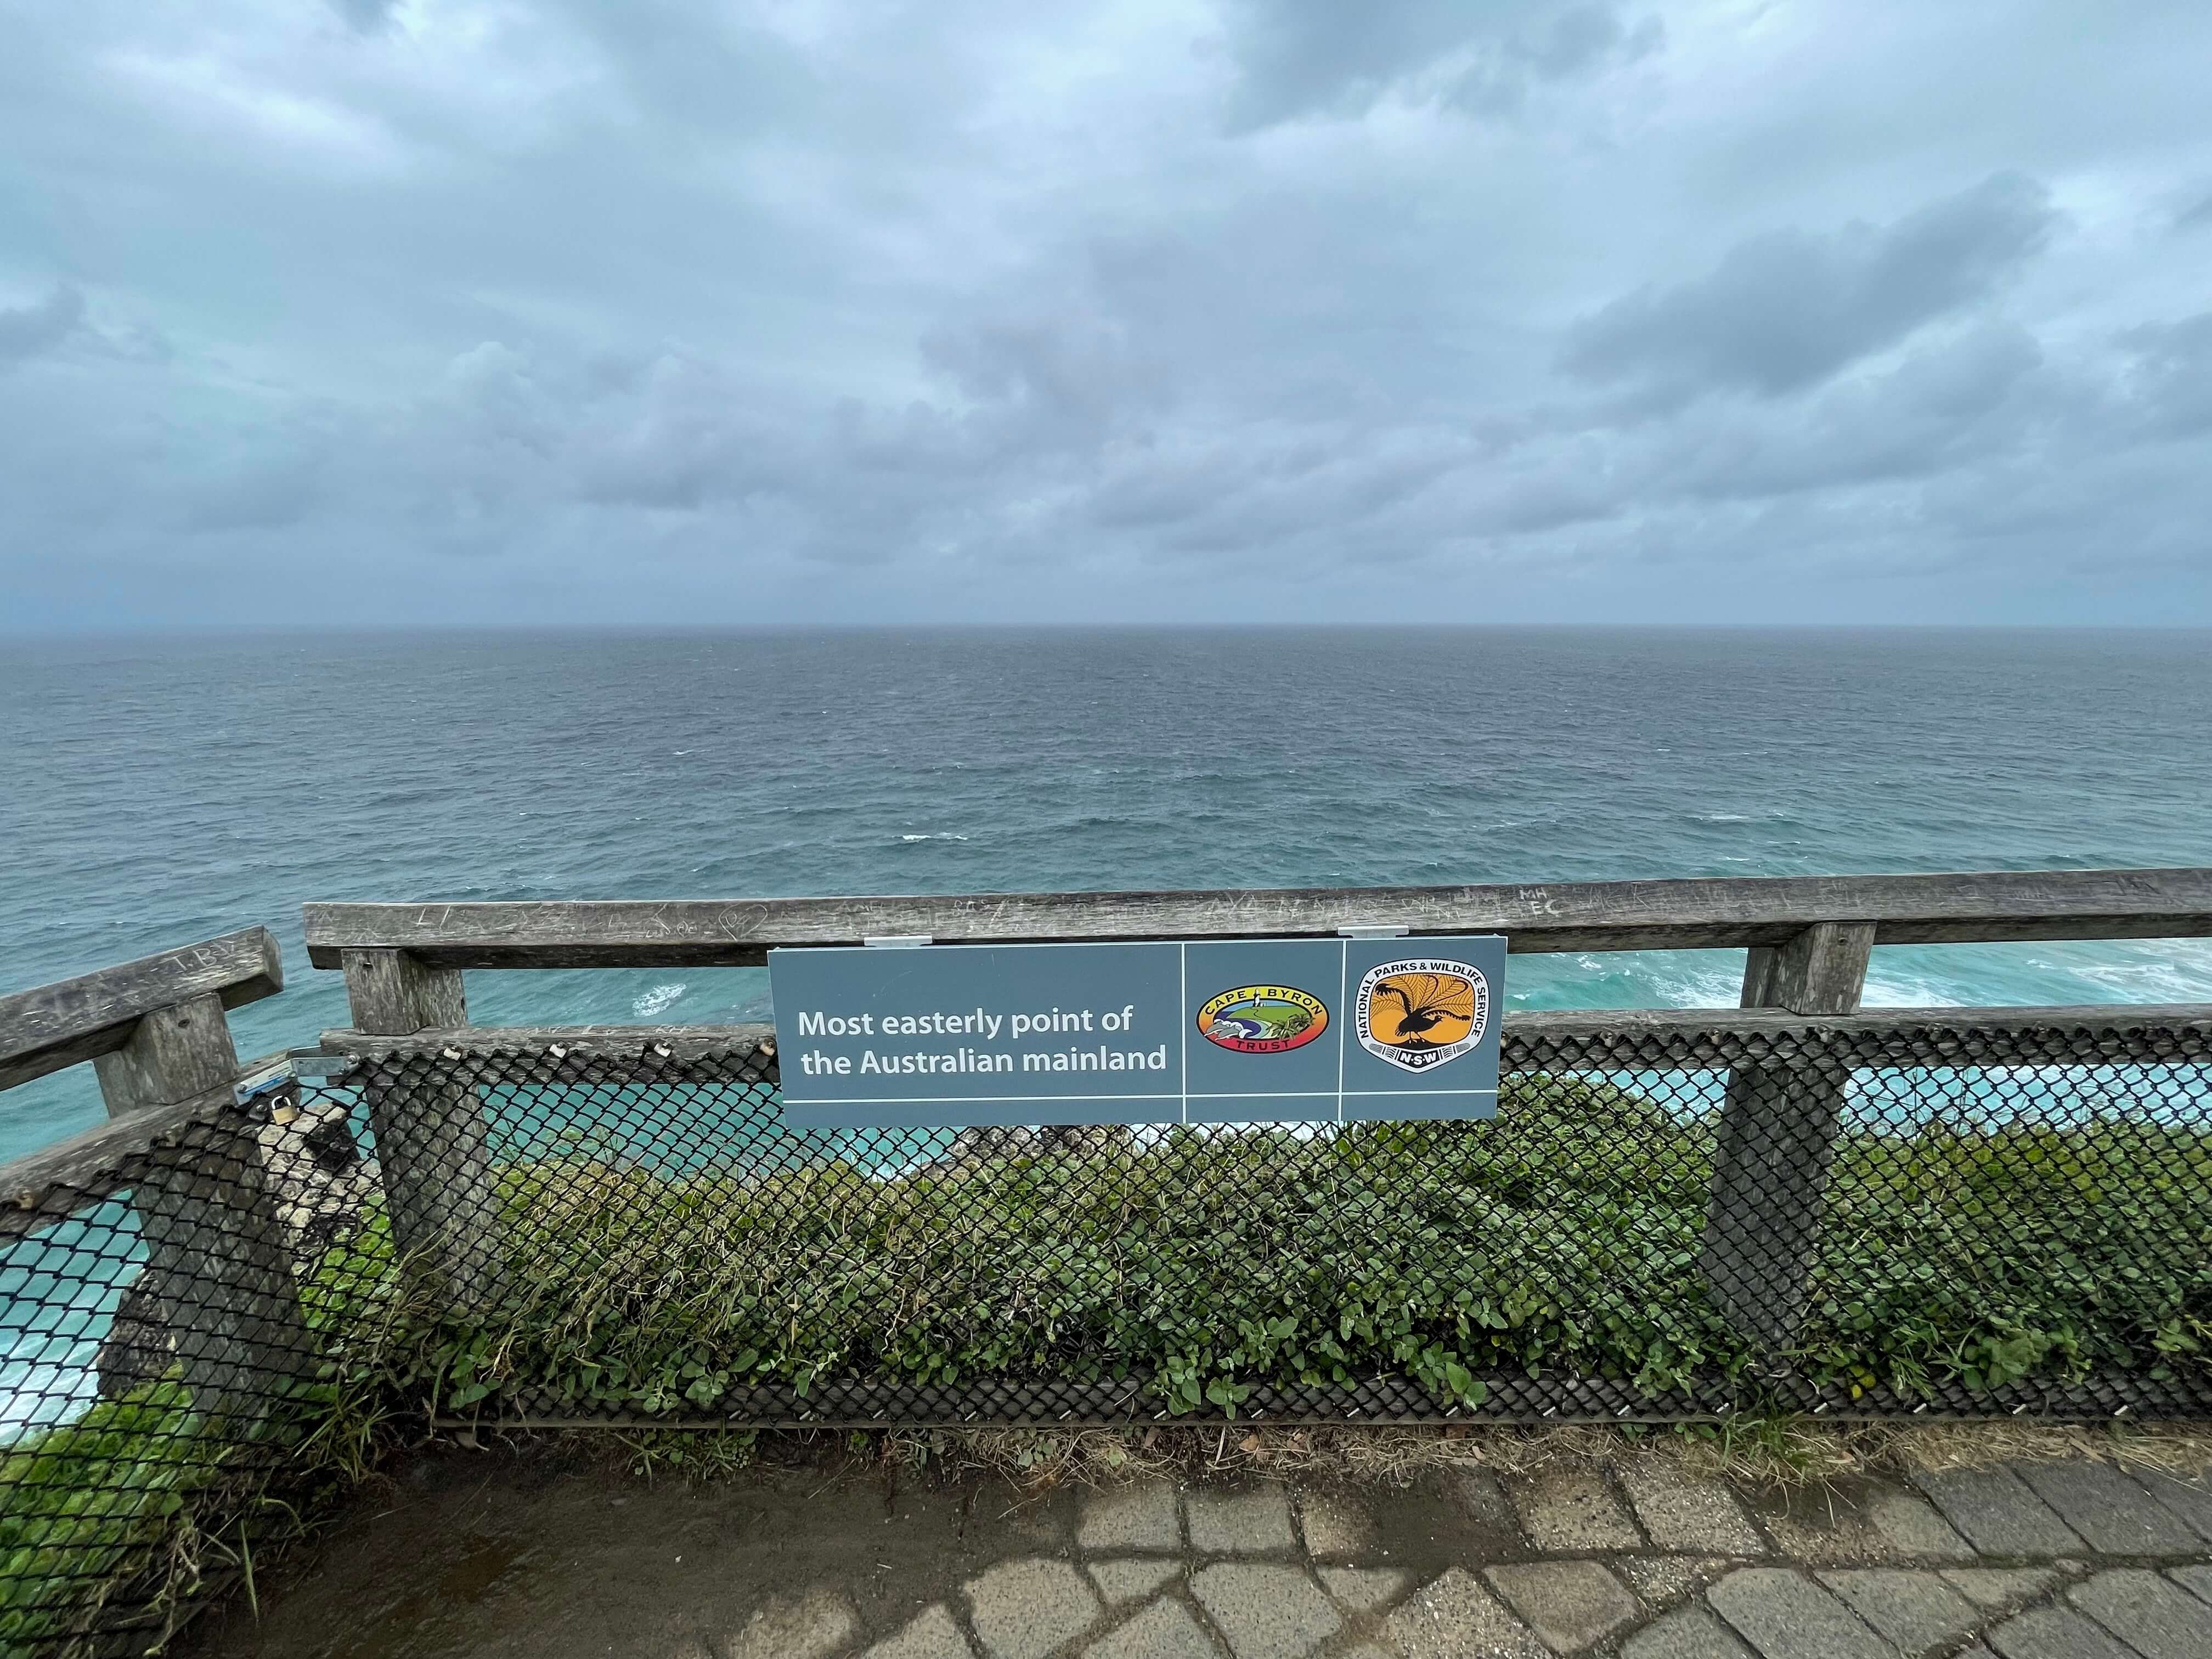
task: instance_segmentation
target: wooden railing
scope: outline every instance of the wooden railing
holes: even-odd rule
[[[1503,933],[1513,952],[1743,948],[1747,953],[1740,1011],[1510,1012],[1508,1033],[1632,1024],[1692,1041],[1723,1024],[1797,1030],[1808,1023],[1987,1024],[1991,1010],[1859,1011],[1870,953],[1875,945],[2212,935],[2212,868],[2179,868],[1671,880],[1593,884],[699,901],[307,904],[304,921],[311,963],[345,972],[353,1026],[323,1034],[326,1045],[355,1054],[392,1048],[393,1042],[620,1046],[659,1040],[652,1027],[481,1033],[468,1025],[465,969],[759,965],[773,946],[858,945],[881,939],[956,943],[1331,937],[1341,933]],[[1732,1068],[1720,1125],[1701,1267],[1715,1301],[1740,1328],[1768,1342],[1787,1342],[1802,1321],[1828,1170],[1850,1079],[1844,1071],[1794,1066]],[[489,1212],[492,1176],[482,1115],[455,1096],[426,1106],[371,1097],[396,1233],[431,1255],[451,1258],[450,1281],[481,1291],[478,1243],[459,1235],[459,1217]],[[2005,1011],[2045,1021],[2111,1018],[2108,1010]],[[2157,1011],[2201,1020],[2207,1009]]]
[[[226,1114],[240,1079],[260,1069],[240,1066],[226,1011],[277,994],[284,985],[280,950],[267,929],[254,927],[0,999],[0,1090],[88,1060],[94,1064],[110,1118],[104,1125],[0,1167],[0,1242],[26,1235],[118,1193],[129,1192],[147,1262],[124,1299],[139,1346],[161,1349],[160,1359],[134,1353],[129,1383],[160,1375],[173,1358],[204,1410],[234,1414],[263,1409],[270,1380],[295,1368],[307,1344],[264,1150],[254,1128]],[[100,1361],[103,1388],[111,1381],[106,1346]]]
[[[921,937],[942,943],[1332,936],[1340,932],[1503,933],[1516,952],[1741,948],[1747,953],[1740,1009],[1509,1012],[1508,1035],[1568,1036],[1597,1028],[1676,1036],[1688,1046],[1729,1030],[2205,1021],[2208,1008],[1860,1010],[1869,953],[1876,945],[2212,936],[2212,869],[2179,868],[1445,887],[660,902],[419,904],[310,903],[304,908],[310,961],[344,971],[353,1024],[321,1034],[324,1051],[350,1057],[405,1048],[567,1046],[582,1050],[756,1044],[765,1027],[471,1027],[463,976],[471,969],[757,965],[770,948]],[[258,927],[0,1000],[0,1089],[90,1060],[112,1114],[102,1127],[0,1169],[0,1237],[20,1235],[181,1157],[175,1132],[224,1100],[240,1072],[224,1011],[282,988],[276,942]],[[1719,1128],[1704,1269],[1717,1301],[1743,1329],[1778,1342],[1796,1330],[1848,1078],[1829,1071],[1735,1066]],[[365,1085],[392,1224],[402,1247],[447,1262],[448,1287],[463,1301],[493,1292],[475,1267],[491,1254],[465,1230],[488,1212],[493,1164],[480,1101],[457,1082],[398,1099]],[[265,1212],[270,1199],[250,1173],[191,1188],[201,1211],[160,1217],[153,1232],[179,1250],[198,1249],[216,1211]],[[267,1299],[265,1262],[232,1301],[250,1312]]]

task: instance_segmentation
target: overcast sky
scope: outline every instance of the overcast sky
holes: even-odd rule
[[[2212,622],[2212,8],[2201,0],[0,0],[0,626],[23,631],[211,623],[1190,619]]]

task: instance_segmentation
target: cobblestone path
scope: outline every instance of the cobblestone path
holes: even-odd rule
[[[842,1502],[769,1505],[733,1534],[693,1517],[681,1534],[715,1585],[672,1607],[665,1588],[613,1574],[579,1593],[523,1547],[510,1557],[518,1576],[476,1620],[444,1613],[383,1621],[350,1646],[282,1605],[248,1632],[232,1616],[208,1652],[298,1656],[621,1652],[683,1659],[1433,1659],[1595,1655],[1623,1659],[2212,1659],[2212,1485],[2092,1461],[2036,1462],[1774,1493],[1689,1475],[1674,1459],[1639,1455],[1504,1478],[1484,1469],[1431,1474],[1413,1490],[1257,1481],[1224,1487],[1159,1479],[1054,1498],[940,1537],[948,1514],[937,1498],[877,1498],[874,1514]],[[662,1519],[643,1512],[614,1528],[642,1553]],[[840,1555],[838,1528],[862,1534]]]

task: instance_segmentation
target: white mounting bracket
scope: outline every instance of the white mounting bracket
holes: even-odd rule
[[[862,944],[866,948],[891,949],[916,948],[928,945],[933,943],[933,936],[926,935],[893,936],[864,937]]]
[[[1340,927],[1337,931],[1340,936],[1349,939],[1374,939],[1403,937],[1410,932],[1406,926],[1359,926]]]

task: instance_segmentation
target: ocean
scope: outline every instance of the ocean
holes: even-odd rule
[[[2206,632],[1443,629],[779,631],[672,634],[276,634],[218,638],[0,641],[0,992],[29,986],[256,922],[272,927],[287,953],[286,993],[233,1016],[242,1055],[304,1042],[346,1018],[340,976],[307,967],[298,927],[301,901],[573,898],[1468,882],[2212,863],[2212,635]],[[2148,941],[1880,950],[1868,1001],[1890,1005],[2212,1000],[2212,941]],[[470,1003],[477,1022],[714,1022],[767,1016],[764,971],[689,969],[471,974]],[[1732,1005],[1738,952],[1515,957],[1510,1006]],[[0,1160],[94,1125],[102,1113],[88,1066],[0,1096]]]

